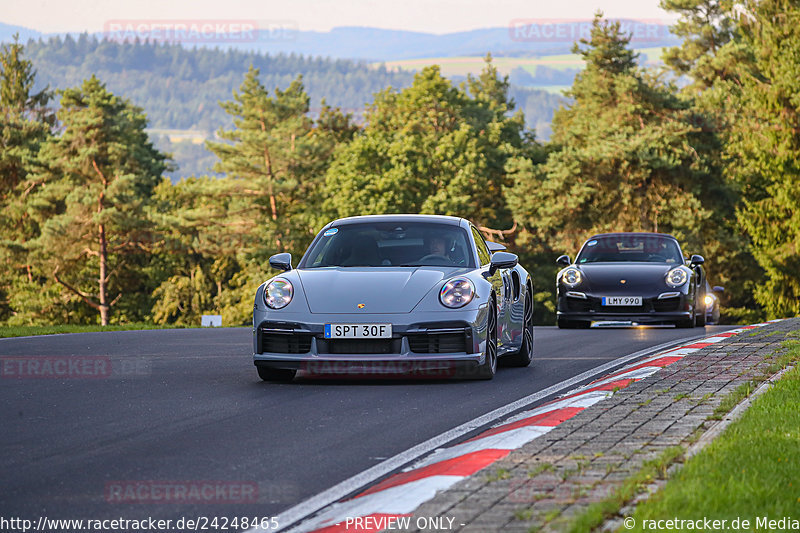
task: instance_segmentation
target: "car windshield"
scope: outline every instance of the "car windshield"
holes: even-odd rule
[[[646,262],[679,264],[683,263],[683,258],[676,242],[671,238],[654,235],[619,235],[597,237],[587,241],[581,250],[576,260],[577,264],[609,262]]]
[[[475,268],[466,231],[457,225],[414,222],[382,222],[378,223],[360,223],[346,224],[323,231],[304,257],[302,268],[344,267],[455,266]]]

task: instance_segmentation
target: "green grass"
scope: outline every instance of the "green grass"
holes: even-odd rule
[[[545,462],[536,466],[536,467],[528,472],[528,476],[532,478],[538,475],[543,472],[554,470],[554,466],[549,462]]]
[[[407,59],[375,63],[374,66],[384,64],[387,69],[418,70],[430,65],[439,65],[442,73],[445,77],[458,76],[464,76],[468,74],[479,75],[485,65],[484,55],[472,56],[441,57],[429,58]],[[501,75],[509,75],[513,69],[520,67],[535,76],[538,65],[561,71],[569,69],[583,69],[584,63],[580,55],[572,54],[554,54],[554,55],[523,57],[507,57],[499,56],[493,57],[493,64]],[[647,59],[645,60],[651,64],[659,63],[663,49],[658,47],[634,49]]]
[[[574,517],[564,527],[558,529],[569,531],[573,533],[581,533],[592,530],[598,527],[609,517],[618,513],[622,506],[635,497],[643,488],[651,483],[656,479],[662,479],[666,477],[666,473],[668,466],[684,453],[684,449],[679,446],[666,448],[658,457],[643,464],[642,469],[625,480],[608,498],[590,505],[585,511]]]
[[[729,426],[725,432],[700,453],[689,460],[676,476],[658,493],[642,504],[635,510],[636,531],[643,531],[643,520],[707,518],[731,521],[738,518],[751,520],[750,529],[756,530],[755,517],[779,519],[789,515],[798,520],[797,512],[800,507],[800,391],[800,367],[795,367],[776,382],[775,386],[756,399],[740,418]],[[800,342],[790,344],[790,352],[796,358],[800,357]]]
[[[712,418],[724,416],[762,382],[782,368],[793,367],[777,382],[775,387],[756,399],[744,415],[702,452],[688,461],[684,468],[660,491],[637,507],[634,515],[635,523],[634,531],[643,531],[643,520],[694,519],[706,517],[730,521],[736,518],[752,520],[746,530],[765,530],[764,523],[757,529],[756,516],[778,521],[785,516],[795,516],[800,504],[800,412],[800,365],[800,347],[799,330],[788,333],[782,345],[787,351],[766,358],[768,364],[762,376],[743,384],[728,396]],[[608,497],[591,505],[583,512],[571,518],[558,529],[577,533],[594,530],[610,517],[619,515],[620,510],[656,478],[666,479],[667,468],[685,454],[682,446],[667,448],[658,458],[644,464],[641,470],[629,477]],[[700,428],[688,439],[690,443],[696,441],[703,432]],[[616,465],[607,465],[607,473],[614,469]]]
[[[526,521],[530,520],[533,515],[532,509],[526,508],[521,509],[514,510],[514,515],[517,520]]]
[[[752,393],[758,386],[760,382],[755,380],[750,380],[741,384],[732,392],[725,396],[709,418],[712,420],[720,420],[732,410],[737,405]]]
[[[489,482],[497,481],[510,478],[510,471],[504,468],[500,468],[492,474],[486,476],[486,480]]]
[[[163,325],[158,325],[142,323],[132,323],[130,324],[105,326],[95,325],[65,325],[43,326],[0,326],[0,338],[45,335],[73,333],[115,331],[183,328],[187,326]]]
[[[662,55],[666,48],[658,47],[653,47],[649,48],[642,48],[634,50],[643,56],[646,56],[646,61],[650,63],[660,63],[662,59]]]

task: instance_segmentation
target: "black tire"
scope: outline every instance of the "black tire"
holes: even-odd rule
[[[696,326],[699,327],[705,327],[706,325],[706,314],[704,309],[701,314],[696,317]]]
[[[694,310],[692,310],[692,317],[688,319],[676,322],[676,328],[694,328],[696,324],[697,320],[697,316]]]
[[[476,379],[485,380],[491,380],[495,375],[497,368],[497,310],[495,302],[493,298],[490,302],[489,313],[487,319],[487,336],[484,363],[477,368]]]
[[[557,322],[558,327],[562,329],[589,329],[591,326],[591,322],[585,321],[572,321],[565,319],[558,319]]]
[[[292,369],[278,369],[261,366],[257,366],[257,371],[260,378],[265,381],[273,381],[290,382],[295,376],[297,371]]]
[[[518,352],[514,354],[502,358],[501,360],[505,365],[513,367],[527,367],[532,362],[533,352],[533,307],[530,287],[526,292],[524,307],[524,315],[522,333],[522,343]]]

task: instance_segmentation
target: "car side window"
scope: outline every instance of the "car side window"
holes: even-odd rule
[[[481,233],[473,226],[471,226],[471,231],[472,231],[480,263],[482,266],[491,263],[491,253],[490,253],[483,237]]]

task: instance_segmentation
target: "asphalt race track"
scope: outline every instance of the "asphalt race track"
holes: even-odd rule
[[[338,379],[297,379],[289,384],[263,383],[252,365],[250,328],[160,330],[76,334],[0,340],[0,516],[36,520],[40,517],[72,519],[171,519],[209,517],[270,517],[398,453],[497,408],[617,358],[658,345],[733,328],[710,325],[704,329],[640,328],[561,330],[551,327],[536,327],[534,363],[526,369],[501,368],[493,381]]]

